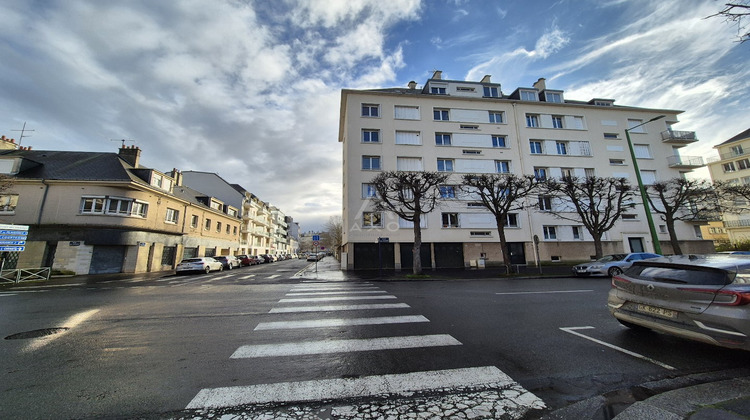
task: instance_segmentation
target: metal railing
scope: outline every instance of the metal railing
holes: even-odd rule
[[[669,130],[661,132],[662,141],[667,141],[692,142],[698,141],[694,131],[682,131]]]
[[[690,156],[682,156],[676,155],[667,157],[667,162],[669,167],[700,167],[705,166],[704,162],[702,157]]]
[[[44,267],[42,268],[10,269],[4,270],[0,270],[0,282],[19,283],[23,281],[35,281],[41,280],[48,281],[51,274],[51,267]]]

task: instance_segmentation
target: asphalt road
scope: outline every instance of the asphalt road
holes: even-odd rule
[[[183,410],[191,404],[201,405],[201,391],[269,384],[495,366],[544,401],[548,408],[558,408],[585,398],[652,380],[750,365],[744,352],[722,349],[656,334],[637,334],[619,325],[606,311],[607,278],[359,282],[330,284],[332,288],[293,275],[308,263],[299,259],[205,275],[120,279],[92,284],[43,285],[0,290],[0,337],[6,338],[0,342],[0,418],[45,418],[136,417]],[[372,339],[389,349],[325,353],[325,343],[372,344]],[[440,342],[407,349],[397,343],[376,341],[384,337],[427,337]],[[69,329],[46,337],[10,339],[14,334],[61,326]],[[350,326],[340,320],[379,320]],[[344,309],[341,305],[384,305],[388,305]],[[272,355],[258,356],[258,351],[272,351]],[[323,350],[308,350],[317,343]]]

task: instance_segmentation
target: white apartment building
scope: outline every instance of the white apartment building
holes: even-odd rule
[[[750,184],[750,128],[713,147],[720,156],[708,158],[708,167],[711,178],[714,182],[721,181],[742,184]],[[732,243],[750,241],[750,217],[746,214],[732,214],[728,213],[723,215],[723,229],[728,235],[728,240]],[[738,205],[745,206],[749,203],[736,203]]]
[[[479,82],[444,80],[438,70],[420,90],[414,81],[406,88],[363,90],[342,90],[339,139],[343,146],[343,235],[342,266],[348,269],[383,268],[410,269],[413,234],[412,225],[393,214],[374,212],[370,197],[375,193],[369,181],[381,171],[444,171],[454,173],[449,184],[440,188],[443,199],[439,209],[427,215],[422,223],[422,261],[425,268],[459,267],[500,264],[502,257],[494,217],[476,202],[457,194],[462,174],[505,172],[551,177],[567,174],[578,176],[625,177],[633,184],[637,182],[624,131],[661,115],[666,117],[631,130],[630,134],[644,184],[679,176],[703,165],[702,159],[680,156],[679,149],[697,140],[694,132],[678,132],[671,129],[682,111],[616,106],[613,99],[567,100],[562,90],[547,89],[543,78],[528,88],[519,88],[507,95],[487,75]],[[546,262],[588,260],[594,253],[593,240],[581,224],[560,219],[545,211],[530,209],[513,214],[507,222],[506,235],[514,264],[536,264]],[[604,237],[604,253],[654,251],[642,205],[638,205]],[[699,226],[680,222],[676,227],[684,252],[705,252],[714,250],[710,241],[701,240]],[[671,253],[666,226],[655,216],[663,253]]]

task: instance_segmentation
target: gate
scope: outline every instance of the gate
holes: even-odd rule
[[[91,264],[89,270],[89,274],[96,274],[119,273],[121,272],[125,254],[126,246],[95,245],[93,249]]]

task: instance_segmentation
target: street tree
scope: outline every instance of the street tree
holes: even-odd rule
[[[688,221],[706,220],[719,214],[720,209],[718,196],[714,187],[709,181],[701,179],[691,180],[678,177],[664,181],[657,181],[647,187],[649,203],[653,212],[659,214],[661,219],[665,222],[670,237],[673,253],[681,256],[682,252],[675,230],[675,222],[679,220]]]
[[[625,178],[602,177],[593,176],[582,178],[571,176],[566,176],[559,179],[549,178],[542,183],[540,189],[544,194],[555,199],[558,205],[550,207],[549,212],[561,219],[573,221],[582,223],[594,240],[595,254],[597,259],[603,256],[602,236],[611,229],[627,210],[634,207],[632,199],[634,193],[633,188]]]
[[[325,226],[326,234],[328,241],[329,245],[334,253],[334,255],[338,260],[340,253],[340,248],[342,244],[343,238],[343,221],[341,216],[330,216],[328,221]]]
[[[722,9],[718,12],[705,18],[719,17],[724,18],[724,22],[733,25],[737,27],[737,34],[738,42],[743,43],[746,41],[750,40],[750,31],[747,22],[750,17],[750,0],[736,0],[730,2],[724,3]]]
[[[430,213],[438,206],[440,195],[439,186],[445,184],[449,177],[449,173],[441,172],[426,172],[389,171],[381,173],[370,181],[378,193],[372,199],[375,209],[379,211],[388,211],[413,224],[414,239],[413,254],[413,274],[417,275],[422,273],[422,268],[420,252],[421,246],[421,222],[423,215]]]
[[[537,178],[532,175],[525,176],[508,173],[502,174],[465,174],[462,179],[462,190],[470,196],[478,198],[483,206],[492,213],[495,219],[505,268],[507,273],[511,273],[511,261],[505,233],[505,228],[508,223],[508,219],[511,213],[524,209],[527,198],[535,193],[539,184]]]

